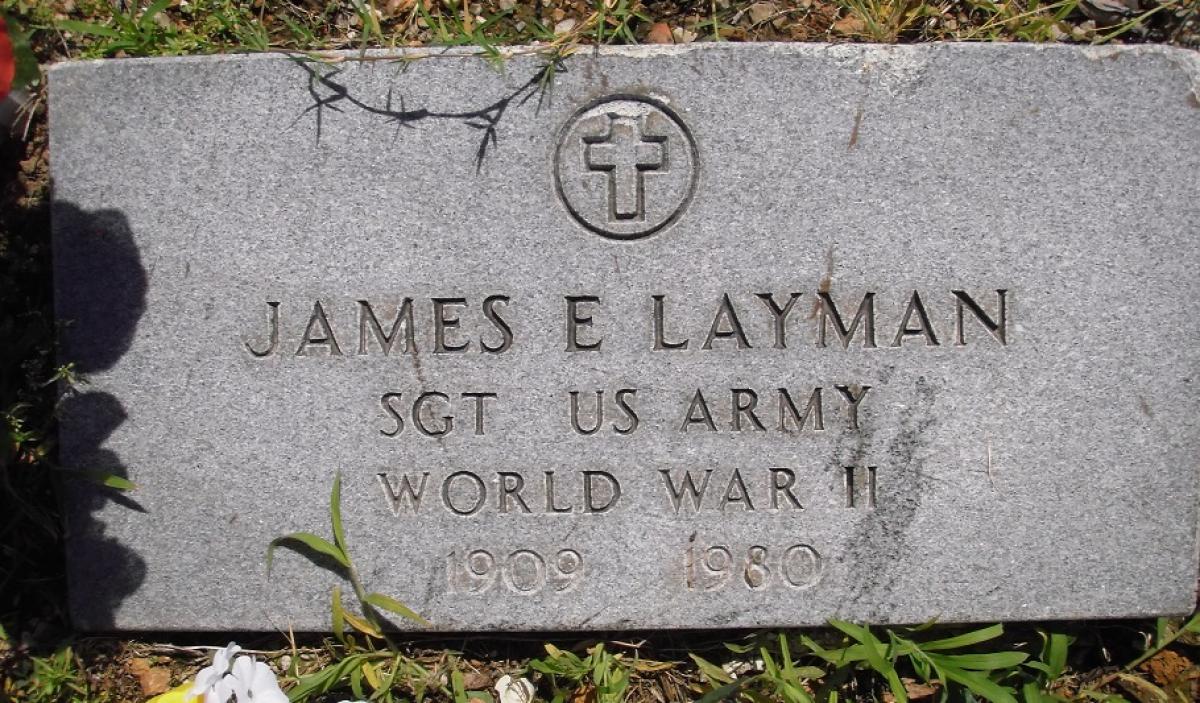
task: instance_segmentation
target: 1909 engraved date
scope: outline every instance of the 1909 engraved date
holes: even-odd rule
[[[449,592],[480,594],[498,588],[522,595],[532,595],[545,592],[563,592],[571,590],[578,585],[584,574],[584,559],[580,552],[567,548],[547,555],[531,549],[501,550],[474,549],[466,551],[452,550],[447,555],[447,580]]]

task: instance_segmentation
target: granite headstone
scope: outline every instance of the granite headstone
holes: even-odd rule
[[[50,71],[57,302],[64,352],[85,380],[62,400],[62,463],[127,476],[138,488],[123,495],[77,483],[67,485],[71,602],[84,629],[327,629],[334,574],[294,552],[280,552],[269,579],[263,555],[273,537],[303,529],[328,536],[328,492],[339,472],[348,545],[368,586],[405,602],[440,631],[746,627],[819,624],[832,617],[880,623],[1129,616],[1188,612],[1195,606],[1200,396],[1200,116],[1196,54],[1161,47],[713,45],[584,50],[550,68],[536,47],[515,48],[501,70],[468,50],[419,50],[324,60],[276,55],[75,62]]]

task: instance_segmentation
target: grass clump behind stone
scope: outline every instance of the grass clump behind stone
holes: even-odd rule
[[[2,0],[0,9],[45,33],[52,53],[83,57],[173,55],[227,51],[308,50],[435,45],[541,43],[576,44],[689,43],[699,41],[1069,41],[1095,43],[1114,41],[1154,41],[1196,46],[1199,19],[1196,0],[816,0],[703,1],[693,2],[614,0],[479,0],[475,2],[443,0],[186,0],[111,2],[104,0]]]

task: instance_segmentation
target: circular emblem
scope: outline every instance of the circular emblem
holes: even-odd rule
[[[555,155],[554,172],[557,191],[566,208],[582,226],[607,238],[626,240],[649,236],[672,224],[682,214],[694,192],[698,171],[697,150],[692,136],[677,115],[664,105],[649,98],[622,95],[608,97],[590,104],[577,112],[561,129]]]

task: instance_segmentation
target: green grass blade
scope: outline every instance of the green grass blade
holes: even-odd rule
[[[1003,628],[1001,624],[994,625],[953,637],[921,643],[920,648],[925,651],[937,651],[949,649],[957,649],[977,644],[994,639],[1003,635]]]
[[[1022,685],[1022,695],[1023,703],[1041,703],[1043,699],[1043,694],[1038,684],[1033,681],[1028,681]]]
[[[59,469],[59,473],[69,477],[80,479],[101,486],[123,491],[132,491],[137,489],[137,484],[123,477],[103,471],[93,470],[84,470],[80,471],[64,469]]]
[[[790,679],[794,673],[794,665],[786,637],[781,632],[778,637],[782,667],[785,676]]]
[[[1185,632],[1194,633],[1200,633],[1200,612],[1192,617],[1189,621],[1182,626],[1181,630]]]
[[[468,698],[465,683],[465,678],[461,670],[456,668],[452,670],[450,679],[451,687],[454,703],[468,703]]]
[[[700,670],[711,682],[728,684],[734,681],[732,677],[720,667],[693,653],[689,653],[690,658],[695,662]]]
[[[1010,651],[992,653],[949,655],[937,655],[940,660],[956,668],[978,671],[989,671],[1014,667],[1023,663],[1029,657],[1026,653]]]
[[[107,26],[75,20],[61,20],[56,23],[55,27],[60,30],[76,33],[115,39],[121,36],[117,30]]]
[[[845,634],[855,641],[861,644],[865,644],[869,641],[877,639],[865,628],[846,621],[836,620],[830,620],[829,625],[837,629]]]
[[[746,677],[721,686],[710,691],[696,701],[696,703],[719,703],[733,699],[741,688],[745,686],[757,677]]]
[[[339,471],[335,476],[331,493],[330,504],[330,512],[334,542],[338,549],[345,555],[347,551],[343,525],[340,508],[341,479]]]
[[[1047,675],[1050,680],[1058,679],[1066,669],[1068,650],[1074,639],[1067,635],[1060,633],[1050,633],[1047,642],[1044,660],[1049,668]]]
[[[335,688],[348,676],[349,672],[360,666],[364,659],[361,655],[350,655],[330,666],[323,668],[311,675],[303,678],[287,693],[289,700],[293,702],[302,701],[315,694],[323,694]]]
[[[777,680],[781,678],[781,672],[768,651],[765,647],[760,647],[759,653],[763,663],[763,670],[767,678],[771,680]]]
[[[343,616],[346,623],[356,630],[369,637],[374,638],[382,638],[382,632],[374,623],[369,621],[350,612],[343,611]]]
[[[341,590],[340,586],[334,586],[332,590],[331,599],[331,623],[334,636],[340,641],[344,642],[344,634],[345,624]]]
[[[356,699],[361,701],[365,699],[366,697],[362,684],[364,673],[362,666],[358,666],[349,670],[349,677],[350,689]]]
[[[135,483],[117,475],[102,473],[89,478],[97,481],[104,486],[124,491],[129,491],[136,490],[137,487]]]
[[[886,648],[881,641],[870,632],[868,628],[859,626],[845,621],[831,620],[830,624],[857,641],[864,646],[867,661],[870,666],[885,677],[895,699],[896,703],[907,703],[907,692],[893,664],[885,655]]]
[[[418,623],[424,626],[429,626],[429,622],[409,608],[400,602],[388,596],[378,593],[370,593],[365,597],[365,602],[377,608],[391,612]]]
[[[817,656],[832,664],[839,666],[849,663],[866,660],[865,651],[861,644],[841,649],[825,649],[809,637],[805,635],[800,635],[800,642]]]
[[[949,666],[943,666],[938,669],[948,680],[961,684],[977,696],[983,698],[991,703],[1017,703],[1011,690],[992,681],[983,674],[978,672],[969,672]]]
[[[398,652],[393,660],[391,668],[387,678],[382,681],[381,689],[385,691],[391,691],[394,685],[401,668],[402,656]]]
[[[344,567],[349,568],[349,562],[343,552],[334,545],[319,536],[306,532],[296,532],[272,540],[268,548],[266,556],[268,575],[272,564],[274,550],[281,546],[300,546],[317,553],[330,557]]]

